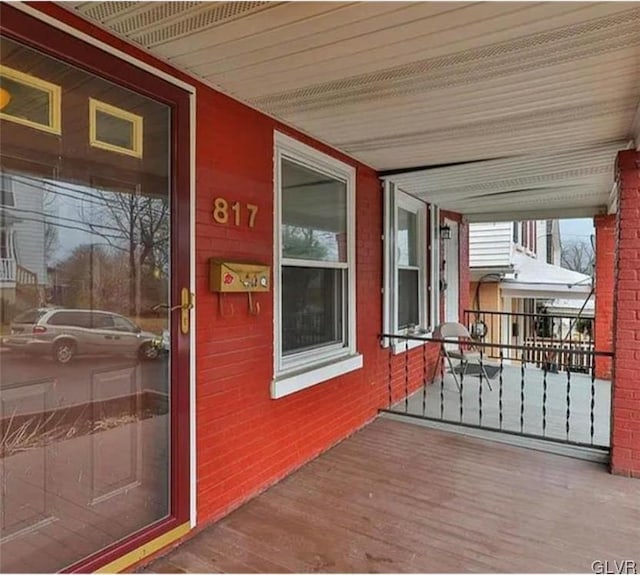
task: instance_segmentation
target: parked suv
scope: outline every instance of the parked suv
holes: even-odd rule
[[[120,355],[137,354],[141,359],[152,360],[158,357],[162,348],[162,338],[154,333],[144,331],[124,316],[105,311],[81,309],[39,308],[27,311],[17,316],[10,325],[11,335],[3,339],[4,346],[17,351],[52,356],[54,360],[61,364],[68,364],[75,355],[98,354]]]

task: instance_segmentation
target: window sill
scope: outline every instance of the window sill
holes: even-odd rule
[[[429,342],[418,340],[395,340],[391,343],[392,353],[395,355],[397,355],[424,345]],[[424,333],[417,334],[418,337],[433,337],[433,332],[426,332]]]
[[[278,399],[339,376],[356,370],[362,368],[363,364],[363,359],[362,355],[358,354],[349,356],[300,372],[280,376],[273,381],[271,387],[271,399]]]

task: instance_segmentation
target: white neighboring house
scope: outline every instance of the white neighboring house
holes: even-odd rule
[[[521,345],[540,333],[539,320],[531,316],[523,315],[507,316],[506,313],[519,314],[535,314],[544,309],[549,314],[576,316],[591,293],[592,281],[590,276],[560,267],[560,248],[559,225],[557,220],[485,223],[474,223],[470,225],[471,314],[468,322],[483,321],[487,326],[486,342]],[[570,320],[554,323],[548,336],[562,339],[568,335],[569,326],[576,324]],[[593,317],[593,303],[582,309],[581,317]]]
[[[44,187],[38,180],[6,172],[0,172],[0,297],[3,304],[14,304],[23,292],[28,301],[24,304],[37,305],[38,293],[47,282],[44,213]]]

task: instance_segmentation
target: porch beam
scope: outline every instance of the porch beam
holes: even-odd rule
[[[508,159],[510,156],[501,156],[503,157],[489,158],[485,158],[476,160],[437,164],[427,164],[415,166],[398,168],[392,168],[379,171],[379,176],[382,178],[388,178],[392,176],[399,176],[411,174],[418,172],[426,172],[437,169],[473,165],[497,160]]]
[[[496,222],[505,221],[532,220],[557,219],[590,218],[600,214],[604,214],[608,211],[605,205],[599,207],[554,208],[535,210],[516,210],[468,213],[470,212],[465,211],[465,216],[470,223]]]

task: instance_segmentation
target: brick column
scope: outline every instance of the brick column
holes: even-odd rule
[[[614,345],[611,450],[611,469],[612,473],[640,478],[640,153],[632,150],[618,152],[616,170],[619,191],[617,227],[616,273],[614,295]]]
[[[595,260],[595,349],[599,351],[613,351],[613,302],[615,262],[616,214],[595,216],[594,221],[596,239]],[[612,364],[610,358],[597,356],[595,366],[596,377],[603,379],[611,379]]]

